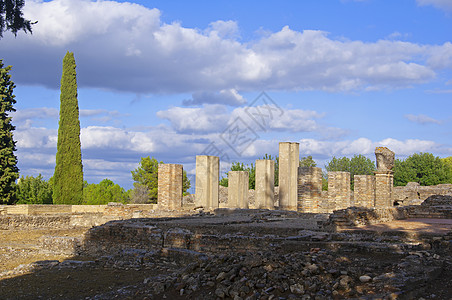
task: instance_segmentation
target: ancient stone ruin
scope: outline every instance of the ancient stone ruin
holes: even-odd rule
[[[248,172],[229,172],[229,186],[226,191],[227,196],[220,202],[219,171],[219,157],[214,156],[200,155],[196,157],[196,187],[194,204],[196,208],[201,208],[209,210],[222,207],[231,209],[238,208],[275,209],[308,213],[328,213],[354,206],[368,208],[385,208],[392,207],[394,203],[394,193],[393,180],[394,152],[385,147],[377,147],[375,151],[377,166],[377,170],[374,175],[354,175],[355,187],[353,193],[350,188],[350,174],[346,172],[328,172],[328,193],[322,192],[322,172],[320,168],[312,167],[299,167],[299,144],[294,142],[280,142],[279,147],[279,186],[275,193],[274,160],[256,159],[256,180],[255,191],[248,191]],[[159,208],[163,210],[178,210],[184,208],[184,203],[181,199],[182,190],[181,175],[183,166],[167,164],[159,166]]]

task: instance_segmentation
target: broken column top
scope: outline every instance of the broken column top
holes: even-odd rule
[[[395,154],[395,153],[386,147],[376,147],[375,151],[377,167],[377,171],[380,172],[384,172],[391,171],[394,166]]]

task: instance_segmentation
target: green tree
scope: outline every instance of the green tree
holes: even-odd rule
[[[16,36],[18,31],[23,30],[24,32],[28,32],[32,33],[31,25],[34,24],[29,20],[24,19],[23,16],[22,9],[26,1],[20,0],[0,0],[0,38],[4,37],[3,36],[3,32],[9,30]]]
[[[450,179],[449,183],[452,183],[452,156],[448,156],[450,157],[442,158],[442,161],[447,165],[449,169],[449,172],[450,176],[449,174]]]
[[[63,60],[63,72],[61,82],[60,107],[60,114],[56,160],[55,172],[53,177],[54,181],[53,198],[55,204],[81,204],[83,200],[83,170],[81,154],[80,131],[79,110],[77,96],[76,67],[74,56],[72,52],[67,52]]]
[[[312,156],[310,155],[306,157],[302,157],[300,160],[299,166],[302,167],[316,167],[317,165],[315,161],[314,161]]]
[[[85,186],[83,192],[84,199],[83,200],[83,204],[92,205],[103,205],[111,202],[128,203],[129,199],[128,193],[120,186],[112,181],[108,179],[104,179],[98,184],[87,184],[85,181]]]
[[[24,177],[22,176],[18,182],[17,187],[17,192],[18,204],[53,204],[52,195],[53,191],[52,187],[51,180],[45,181],[40,173],[37,177],[29,176]]]
[[[449,167],[441,158],[437,157],[430,153],[416,153],[403,160],[396,160],[394,167],[394,185],[399,186],[403,186],[410,182],[417,182],[421,185],[425,186],[434,185],[451,182],[452,179]]]
[[[154,158],[151,159],[148,155],[148,157],[142,157],[140,162],[140,166],[135,170],[131,171],[133,180],[135,181],[134,186],[134,190],[137,189],[137,195],[141,194],[140,192],[143,190],[143,186],[147,187],[149,196],[148,203],[157,203],[158,193],[158,163],[163,164],[162,160],[159,162]],[[183,174],[183,193],[186,194],[191,185],[186,172],[184,169]]]
[[[350,174],[350,180],[351,188],[354,189],[354,175],[373,175],[376,169],[374,162],[368,158],[362,155],[355,155],[350,159],[346,157],[339,158],[333,157],[330,161],[326,163],[325,167],[328,172],[338,171],[349,172]]]
[[[17,158],[14,153],[16,150],[15,142],[13,138],[13,132],[16,127],[12,125],[9,113],[15,111],[13,106],[16,102],[13,92],[15,85],[11,80],[11,76],[9,73],[11,66],[4,67],[2,59],[0,61],[0,204],[12,204],[17,200],[15,192],[15,182],[19,175],[19,170],[17,166]]]

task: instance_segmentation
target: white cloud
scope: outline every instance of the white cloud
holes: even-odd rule
[[[409,139],[402,141],[390,138],[379,141],[372,141],[367,138],[361,138],[354,140],[346,140],[333,142],[329,141],[323,141],[312,139],[300,139],[300,153],[308,155],[320,155],[328,157],[337,156],[351,156],[356,154],[371,155],[374,153],[376,147],[381,146],[387,147],[393,151],[398,155],[407,156],[419,152],[435,152],[440,150],[442,146],[432,141],[413,139]]]
[[[444,10],[448,12],[452,12],[452,2],[449,0],[416,0],[417,4],[422,6],[429,5],[431,5],[437,8]]]
[[[173,107],[165,111],[158,111],[156,115],[160,118],[169,120],[176,131],[181,133],[188,132],[218,132],[224,129],[229,119],[226,107],[222,105],[205,105],[201,108],[193,108]]]
[[[220,92],[196,92],[192,94],[192,99],[186,100],[183,101],[183,105],[189,106],[193,105],[206,104],[223,104],[233,106],[237,106],[242,105],[246,103],[246,99],[245,99],[234,89],[229,89],[225,90],[221,90]]]
[[[14,122],[24,122],[28,120],[37,119],[57,119],[58,117],[59,112],[57,109],[53,108],[42,107],[40,108],[19,109],[15,112],[12,112],[11,115],[13,118]]]
[[[410,114],[405,115],[405,117],[410,121],[423,125],[430,124],[441,124],[441,121],[435,119],[422,114],[416,115]]]
[[[16,74],[15,81],[24,84],[38,84],[53,88],[58,87],[62,58],[67,49],[74,51],[77,64],[79,87],[92,87],[141,93],[183,93],[226,91],[237,90],[244,91],[269,89],[347,91],[371,89],[396,88],[427,82],[435,77],[437,69],[450,68],[450,63],[443,65],[437,63],[446,58],[450,61],[450,47],[448,43],[434,47],[405,42],[383,40],[365,43],[360,41],[343,41],[330,38],[327,33],[315,30],[296,31],[287,27],[254,41],[242,43],[231,37],[238,32],[237,23],[232,21],[215,21],[205,30],[187,28],[178,23],[165,24],[160,21],[160,11],[135,4],[104,1],[55,0],[48,2],[26,1],[25,18],[40,21],[34,26],[33,35],[20,35],[15,39],[10,35],[4,37],[0,49],[8,64],[14,65]]]

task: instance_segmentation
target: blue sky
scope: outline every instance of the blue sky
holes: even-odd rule
[[[365,155],[373,159],[375,146],[388,146],[400,158],[419,152],[430,152],[441,157],[452,156],[452,0],[390,0],[262,1],[133,1],[27,0],[24,10],[26,19],[38,20],[32,35],[21,32],[16,38],[8,32],[0,42],[0,56],[5,64],[13,66],[12,74],[16,87],[17,111],[13,116],[21,176],[42,174],[46,178],[52,176],[55,162],[62,58],[68,50],[74,52],[77,64],[83,164],[85,179],[94,184],[107,177],[126,188],[132,188],[131,170],[137,167],[141,157],[152,156],[167,163],[182,163],[189,174],[194,174],[195,156],[201,154],[219,154],[224,172],[233,161],[250,163],[267,153],[276,155],[280,141],[300,142],[300,156],[312,155],[320,167],[333,156]]]

